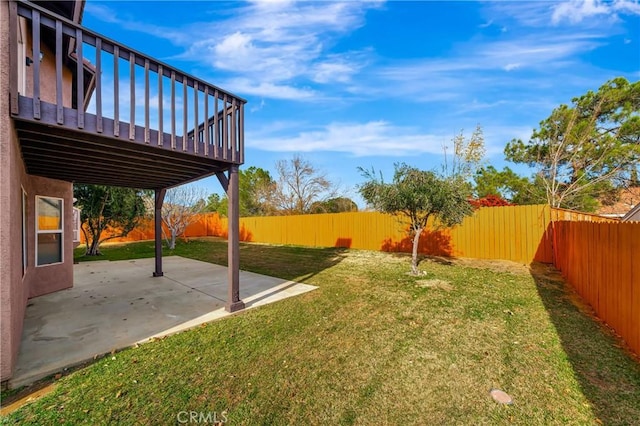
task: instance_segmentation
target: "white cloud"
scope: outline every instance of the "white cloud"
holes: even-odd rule
[[[504,68],[506,71],[510,71],[515,70],[521,67],[521,64],[519,63],[508,63],[508,64],[504,66]]]
[[[370,121],[365,123],[347,123],[335,122],[318,129],[304,131],[292,136],[272,135],[264,137],[256,134],[248,135],[246,139],[248,146],[268,151],[289,152],[315,152],[319,151],[347,153],[356,156],[402,156],[425,153],[441,153],[443,140],[442,136],[421,133],[414,129],[397,127],[385,121]]]
[[[557,24],[561,22],[565,19],[572,23],[577,23],[587,18],[598,15],[608,15],[612,12],[610,6],[598,0],[572,0],[567,2],[563,2],[554,7],[553,12],[551,17],[552,23]]]
[[[234,9],[234,13],[227,19],[190,28],[192,32],[198,31],[197,37],[193,35],[180,59],[204,61],[217,69],[232,73],[238,78],[252,81],[250,94],[260,92],[261,96],[282,98],[282,94],[263,93],[255,88],[275,86],[293,88],[302,82],[328,84],[347,83],[363,66],[367,52],[333,52],[332,48],[338,38],[355,30],[364,24],[364,14],[370,7],[376,7],[378,3],[366,2],[296,2],[257,2]],[[312,100],[307,95],[300,100]]]
[[[319,99],[320,95],[310,88],[298,88],[293,86],[277,84],[278,83],[256,81],[246,78],[234,78],[223,81],[221,85],[234,93],[240,93],[258,96],[265,98],[277,99],[294,100],[302,101],[312,99]]]
[[[323,126],[310,128],[299,122],[279,123],[246,134],[246,142],[248,147],[265,151],[280,152],[335,152],[344,153],[357,157],[411,157],[425,154],[442,155],[444,147],[450,145],[452,139],[459,130],[452,126],[446,131],[427,132],[415,127],[399,126],[385,120],[362,122],[332,122]],[[487,154],[490,157],[502,153],[505,143],[514,138],[527,139],[531,134],[532,128],[520,126],[488,125],[483,130]],[[470,129],[463,133],[467,138],[470,134]],[[293,130],[302,128],[306,130]]]

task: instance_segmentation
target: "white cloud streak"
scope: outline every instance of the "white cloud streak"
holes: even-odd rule
[[[344,153],[357,157],[381,156],[386,157],[402,157],[429,154],[442,155],[444,145],[450,145],[454,134],[450,132],[425,132],[415,127],[397,126],[387,121],[380,120],[361,123],[353,122],[333,122],[324,126],[291,133],[290,130],[304,127],[303,123],[291,123],[247,134],[246,141],[248,147],[265,151],[282,152],[335,152]],[[489,155],[501,152],[505,142],[515,137],[528,137],[532,129],[517,127],[494,127],[485,132],[486,149]]]

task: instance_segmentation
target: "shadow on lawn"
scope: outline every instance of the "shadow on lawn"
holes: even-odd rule
[[[284,279],[293,280],[301,282],[310,278],[318,273],[339,263],[344,259],[347,249],[338,247],[332,248],[313,248],[297,246],[280,246],[255,243],[240,243],[240,269]],[[197,239],[177,246],[174,254],[195,259],[227,266],[227,244],[225,240],[205,239]]]
[[[532,263],[530,271],[534,279],[540,296],[559,336],[563,349],[571,365],[576,379],[579,383],[583,393],[590,403],[593,413],[605,424],[628,424],[629,419],[640,419],[640,360],[622,347],[623,343],[608,327],[595,317],[594,313],[564,281],[560,273],[551,265]]]

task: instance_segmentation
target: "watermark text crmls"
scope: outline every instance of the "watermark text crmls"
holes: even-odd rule
[[[219,413],[214,411],[181,411],[177,413],[176,418],[178,424],[225,424],[228,420],[227,411],[225,410]]]

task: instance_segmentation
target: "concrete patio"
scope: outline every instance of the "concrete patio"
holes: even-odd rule
[[[224,310],[227,294],[227,268],[177,256],[164,257],[164,277],[151,277],[154,266],[154,258],[112,262],[108,261],[86,262],[74,266],[74,288],[31,299],[27,307],[21,345],[16,369],[10,383],[11,387],[18,387],[104,354],[199,325],[231,314]],[[307,292],[317,287],[248,272],[240,271],[240,295],[248,309]]]

